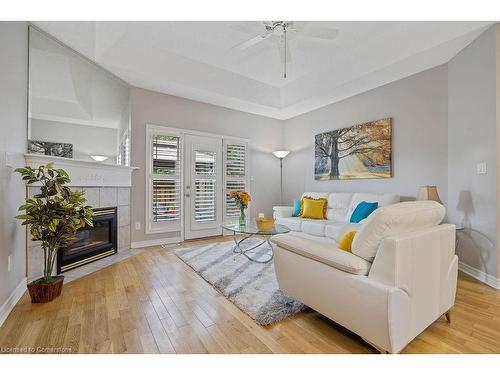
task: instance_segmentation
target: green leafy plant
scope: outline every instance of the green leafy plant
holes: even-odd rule
[[[55,169],[52,162],[45,165],[35,169],[28,166],[16,169],[23,177],[27,184],[41,183],[40,193],[26,199],[25,203],[19,207],[18,211],[25,211],[25,214],[17,215],[17,219],[23,220],[22,225],[28,225],[33,241],[41,241],[41,245],[44,252],[44,276],[35,282],[47,284],[53,282],[52,273],[58,251],[72,243],[76,239],[75,234],[78,229],[86,225],[93,226],[92,218],[93,214],[92,207],[85,205],[86,200],[82,191],[72,191],[69,187],[63,186],[71,181],[68,175],[63,169]]]

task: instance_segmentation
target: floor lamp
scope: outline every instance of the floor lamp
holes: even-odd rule
[[[280,161],[280,205],[283,205],[283,199],[282,201],[283,195],[283,169],[282,164],[283,160],[290,152],[291,151],[283,150],[278,150],[272,152],[274,156],[278,158]]]

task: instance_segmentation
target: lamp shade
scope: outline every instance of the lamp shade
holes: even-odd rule
[[[416,198],[417,201],[426,200],[430,200],[435,201],[441,204],[443,203],[440,199],[436,186],[423,186],[421,187],[420,187],[418,192]]]
[[[290,152],[291,151],[283,150],[277,150],[272,152],[274,156],[280,159],[282,159],[286,157]]]

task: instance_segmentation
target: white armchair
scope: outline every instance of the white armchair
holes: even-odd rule
[[[424,202],[406,202],[379,209],[376,215],[359,229],[357,236],[363,233],[374,233],[373,228],[381,228],[369,238],[361,235],[357,247],[353,242],[353,254],[337,249],[333,243],[296,233],[275,236],[271,239],[275,253],[275,269],[279,285],[282,290],[324,315],[359,335],[366,341],[383,352],[397,353],[426,328],[442,315],[448,313],[455,301],[457,279],[458,259],[455,253],[455,225],[439,224],[444,214],[444,208],[437,203],[428,201]],[[373,245],[377,249],[373,259],[366,254],[367,248]],[[366,257],[355,255],[365,252]]]

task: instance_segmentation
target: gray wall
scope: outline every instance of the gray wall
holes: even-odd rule
[[[496,43],[495,47],[496,51],[496,141],[497,149],[496,156],[497,154],[496,167],[500,166],[500,150],[499,152],[500,144],[500,24],[497,23],[495,26],[496,34]],[[496,201],[497,209],[497,223],[496,233],[500,233],[500,220],[498,219],[500,216],[500,201],[498,198],[500,195],[500,173],[497,173],[496,178],[497,178],[496,189],[497,203]],[[500,245],[497,240],[496,252],[497,256],[497,278],[500,274]]]
[[[448,118],[448,174],[449,178],[448,199],[448,214],[452,222],[465,227],[464,231],[459,233],[459,244],[457,252],[461,261],[477,269],[494,276],[498,275],[497,268],[497,170],[497,121],[496,116],[497,84],[496,57],[498,42],[494,25],[448,63],[448,105],[449,109]],[[487,162],[487,174],[478,175],[475,170],[478,162]]]
[[[10,162],[17,167],[24,163],[23,155],[26,149],[27,131],[27,85],[28,35],[27,22],[0,22],[0,95],[0,228],[0,305],[1,307],[14,290],[18,286],[25,276],[25,229],[13,218],[17,213],[17,208],[22,202],[25,195],[25,189],[24,184],[18,175],[13,174],[13,169],[5,165]],[[7,272],[7,257],[11,255],[11,271]]]
[[[145,130],[147,124],[151,124],[169,127],[187,129],[245,138],[249,138],[250,148],[250,158],[251,192],[253,200],[251,206],[251,215],[261,212],[272,215],[272,206],[279,203],[279,161],[270,153],[282,146],[282,129],[283,125],[281,121],[212,105],[140,89],[134,87],[131,91],[131,112],[132,132],[131,165],[141,168],[133,173],[131,200],[131,221],[132,242],[171,237],[175,237],[179,233],[146,235],[144,230],[145,212],[145,156],[146,149]],[[141,222],[141,230],[135,230],[135,222]]]
[[[284,160],[285,188],[285,203],[290,204],[294,198],[298,198],[305,191],[370,192],[396,192],[406,199],[415,197],[418,187],[424,185],[437,185],[442,201],[447,202],[447,67],[443,65],[341,101],[291,119],[286,122],[284,134],[285,145],[292,153]],[[314,135],[322,132],[349,126],[385,117],[393,117],[393,178],[387,179],[365,180],[314,181]]]

